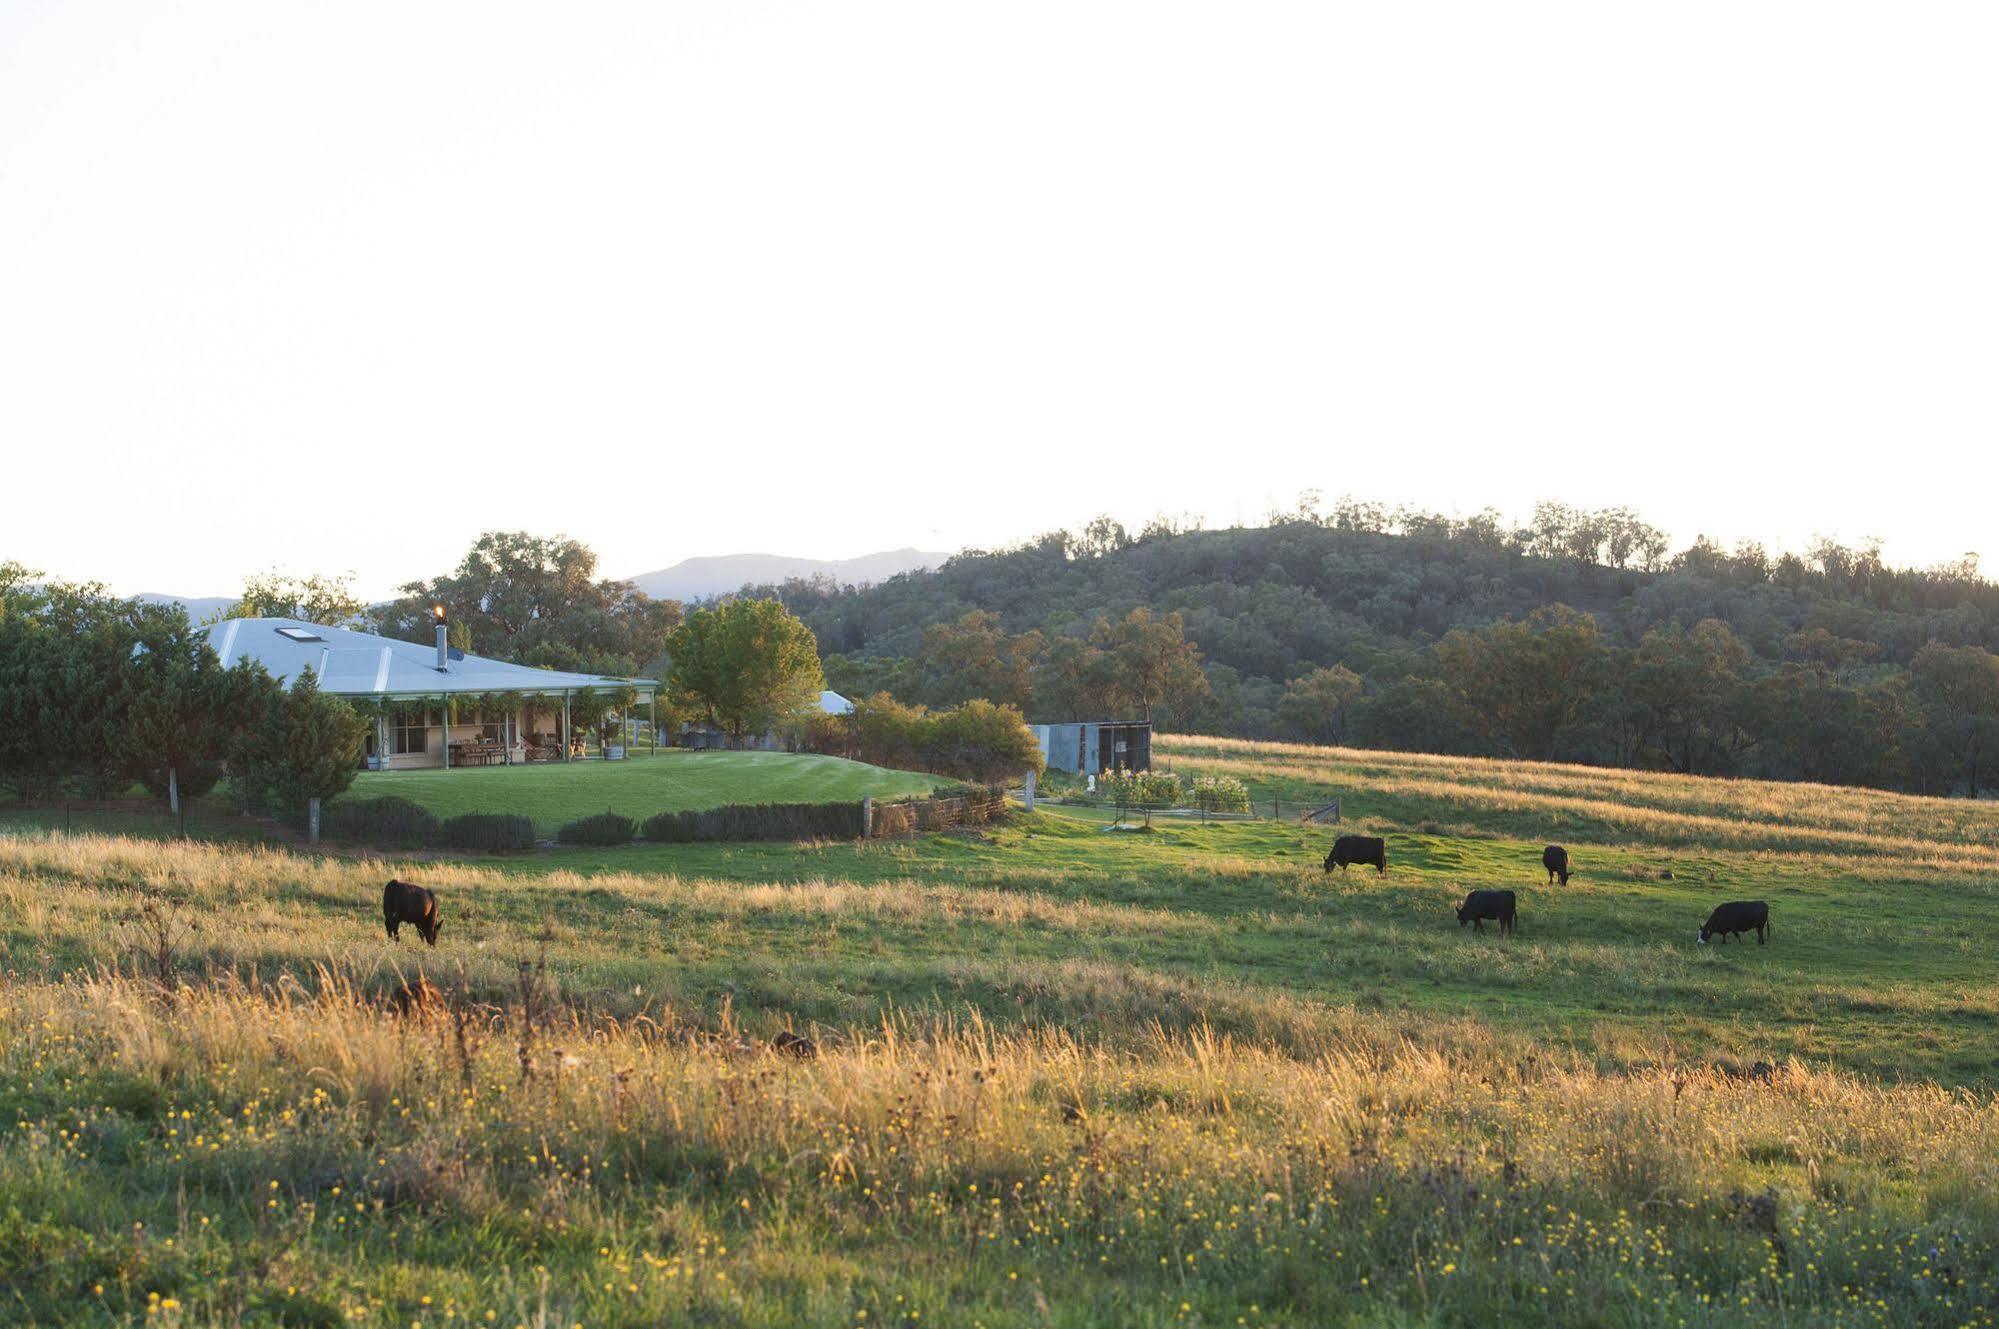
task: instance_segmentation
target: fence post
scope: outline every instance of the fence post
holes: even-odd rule
[[[871,796],[864,796],[861,803],[862,815],[862,839],[871,838],[873,833],[873,812]]]
[[[318,844],[320,836],[320,798],[314,797],[308,800],[308,842],[314,844]]]
[[[1030,769],[1025,775],[1024,784],[1024,806],[1026,811],[1033,812],[1036,787],[1036,774]]]

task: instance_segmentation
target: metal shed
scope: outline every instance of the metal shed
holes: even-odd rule
[[[1029,725],[1039,742],[1047,768],[1089,776],[1107,770],[1146,771],[1150,769],[1150,721],[1074,721]]]

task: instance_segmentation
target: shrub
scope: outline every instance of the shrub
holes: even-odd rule
[[[445,820],[442,825],[440,837],[443,844],[453,848],[499,850],[516,850],[532,848],[536,842],[532,819],[521,814],[465,814]]]
[[[321,833],[326,837],[375,845],[406,847],[422,847],[437,843],[441,830],[438,820],[430,811],[407,799],[391,796],[371,799],[334,801],[322,810]]]
[[[936,711],[901,703],[882,691],[857,704],[849,723],[854,749],[862,760],[887,767],[923,770],[986,784],[1011,780],[1030,770],[1040,774],[1044,764],[1039,744],[1017,708],[976,698],[955,708]]]
[[[577,819],[559,827],[556,838],[561,844],[604,846],[619,845],[631,842],[637,833],[637,825],[631,818],[609,811]]]
[[[732,805],[708,809],[660,813],[644,822],[644,838],[654,843],[685,843],[709,841],[773,841],[824,838],[853,839],[861,835],[861,806],[857,803]]]
[[[1164,808],[1176,806],[1181,798],[1181,786],[1177,776],[1162,773],[1121,771],[1105,771],[1097,777],[1097,793],[1100,801],[1126,807]]]
[[[1189,804],[1209,812],[1249,812],[1249,796],[1246,786],[1237,778],[1225,775],[1197,776],[1192,782],[1188,797]]]

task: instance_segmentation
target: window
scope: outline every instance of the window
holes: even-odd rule
[[[390,731],[390,752],[395,755],[420,754],[427,751],[427,738],[431,715],[427,709],[401,713],[394,717]]]
[[[323,642],[324,638],[318,634],[302,628],[280,627],[274,630],[280,635],[297,642]]]

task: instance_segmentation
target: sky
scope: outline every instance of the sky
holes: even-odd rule
[[[1974,549],[1999,562],[1993,498],[1999,475],[1999,9],[1987,4],[1438,4],[914,3],[178,4],[0,0],[0,557],[129,593],[228,594],[256,571],[351,573],[367,596],[450,568],[482,529],[523,529],[584,539],[614,576],[743,550],[838,558],[891,547],[993,547],[1108,512],[1136,525],[1157,512],[1252,522],[1309,490],[1526,518],[1537,499],[1635,507],[1683,543],[1698,533],[1800,549],[1816,535],[1883,539],[1891,561],[1927,565]]]

